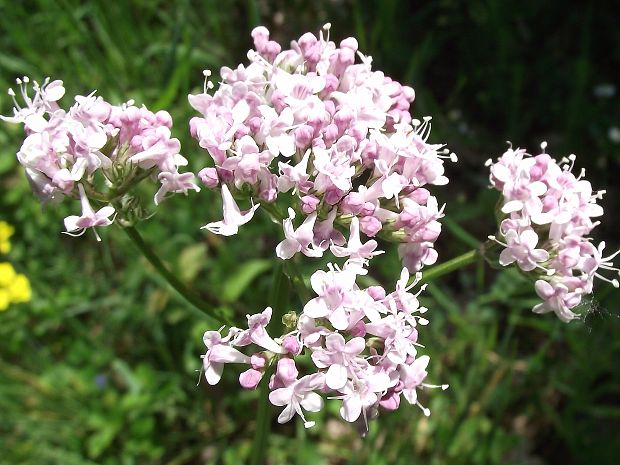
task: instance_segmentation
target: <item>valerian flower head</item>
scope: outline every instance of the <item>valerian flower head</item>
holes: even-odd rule
[[[340,415],[347,422],[357,422],[366,430],[368,421],[374,417],[379,409],[394,410],[399,407],[401,397],[422,409],[426,416],[431,412],[419,402],[418,393],[422,389],[440,387],[445,390],[448,385],[438,386],[425,383],[430,358],[424,354],[419,357],[418,326],[428,324],[428,320],[421,316],[428,310],[419,304],[418,297],[424,286],[415,295],[409,291],[421,280],[421,273],[417,274],[412,284],[408,284],[410,273],[404,268],[393,292],[389,293],[379,286],[362,289],[357,286],[355,278],[366,273],[362,261],[351,259],[341,268],[331,264],[327,271],[319,270],[312,275],[311,283],[316,296],[306,303],[293,326],[287,326],[286,333],[276,337],[269,335],[267,328],[273,312],[269,307],[260,313],[248,316],[248,329],[231,328],[226,338],[213,330],[204,334],[207,352],[204,356],[204,368],[209,384],[219,381],[224,363],[246,363],[252,366],[239,375],[240,385],[246,389],[254,389],[269,367],[276,367],[269,381],[269,399],[274,405],[284,407],[278,418],[279,423],[287,422],[298,414],[307,428],[314,425],[305,412],[315,412],[323,408],[324,398],[340,402]]]
[[[298,252],[316,258],[329,248],[339,256],[367,259],[376,254],[376,241],[361,241],[360,232],[370,237],[379,236],[402,243],[399,252],[410,271],[417,271],[438,258],[433,245],[441,229],[439,222],[444,213],[425,186],[446,184],[448,180],[444,175],[444,159],[457,160],[443,146],[428,142],[431,128],[430,117],[413,120],[409,111],[416,92],[371,68],[372,59],[362,54],[354,37],[345,39],[338,45],[329,39],[329,28],[323,28],[318,37],[308,32],[286,49],[270,39],[268,30],[261,26],[252,31],[255,49],[248,52],[249,64],[220,70],[221,80],[218,88],[212,93],[211,71],[206,71],[203,93],[189,96],[189,103],[201,114],[190,121],[191,134],[212,158],[212,165],[200,171],[203,184],[209,188],[226,189],[264,204],[273,202],[285,192],[292,196],[287,205],[295,210],[299,223],[294,225],[294,214],[281,219],[285,235],[277,250],[278,258],[289,259]],[[222,234],[236,234],[237,228],[220,227],[209,230]],[[350,231],[349,241],[342,236]]]
[[[619,252],[603,257],[604,241],[597,248],[593,244],[589,233],[600,223],[593,219],[603,215],[603,208],[597,203],[605,191],[593,192],[590,182],[584,179],[585,169],[577,177],[572,173],[576,157],[572,155],[558,162],[545,152],[547,143],[542,143],[540,155],[531,156],[525,150],[510,148],[494,163],[489,159],[491,185],[502,193],[499,221],[499,235],[489,238],[504,247],[499,257],[499,263],[505,267],[513,263],[536,280],[535,290],[543,302],[532,309],[537,313],[553,312],[565,323],[580,317],[571,310],[581,303],[583,296],[592,292],[594,278],[597,277],[618,287],[618,280],[601,274],[602,271],[620,273],[611,261]]]
[[[45,202],[59,200],[67,196],[80,199],[82,206],[82,216],[68,216],[65,221],[67,232],[78,232],[90,227],[102,227],[113,223],[109,218],[115,210],[110,206],[105,206],[95,214],[89,202],[105,203],[118,200],[134,185],[149,176],[160,182],[161,186],[154,199],[156,205],[170,192],[186,193],[190,190],[199,190],[192,173],[180,173],[178,168],[187,165],[187,161],[180,153],[180,142],[171,136],[172,119],[166,111],[152,112],[145,107],[137,107],[132,100],[117,107],[92,93],[86,96],[76,96],[74,104],[65,111],[57,104],[65,92],[62,81],[46,79],[40,86],[35,80],[32,84],[34,95],[29,94],[29,78],[18,79],[23,107],[18,103],[13,90],[8,90],[14,102],[13,117],[0,116],[4,121],[24,124],[26,137],[16,157],[23,167],[34,192]]]

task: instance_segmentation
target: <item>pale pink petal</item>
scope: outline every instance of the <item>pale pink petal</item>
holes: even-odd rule
[[[338,390],[344,387],[347,381],[348,377],[348,371],[346,367],[336,364],[332,364],[329,368],[326,374],[326,383],[329,388],[336,390]]]
[[[295,414],[296,412],[292,404],[288,404],[280,414],[278,417],[278,423],[282,424],[287,422],[291,420]]]
[[[402,392],[403,395],[408,402],[413,405],[417,403],[417,391],[414,387],[414,389],[404,389]]]
[[[547,281],[541,280],[537,280],[535,284],[535,289],[537,293],[541,298],[546,300],[552,297],[555,293],[554,288]]]
[[[329,315],[329,310],[322,298],[318,297],[311,300],[304,306],[303,311],[304,314],[312,318],[322,318]]]
[[[291,402],[292,392],[292,387],[288,387],[284,388],[280,388],[273,391],[269,394],[269,399],[272,404],[276,406],[283,406],[288,404]]]
[[[290,239],[285,239],[277,245],[276,250],[276,254],[279,258],[284,260],[292,258],[295,254],[301,250],[301,247],[297,241]]]
[[[507,249],[503,249],[501,253],[500,252],[499,262],[502,266],[506,266],[512,264],[516,259],[513,254],[511,249],[509,248],[505,248]]]
[[[359,354],[364,350],[365,346],[365,341],[363,337],[356,337],[349,340],[346,344],[344,348],[344,352],[351,355],[355,355]]]
[[[318,394],[314,392],[310,392],[306,394],[301,402],[301,406],[306,410],[312,412],[316,412],[321,410],[323,406],[323,401],[322,397]]]
[[[204,364],[205,372],[205,377],[209,385],[216,385],[220,380],[223,372],[224,364],[215,362],[208,362],[206,358]]]
[[[342,406],[340,410],[340,413],[343,419],[348,422],[353,422],[358,419],[361,413],[362,407],[362,402],[359,396],[353,395],[343,400]]]
[[[525,245],[530,249],[534,249],[536,246],[538,242],[538,235],[532,230],[529,229],[522,232],[520,237],[521,241],[521,243]]]
[[[521,201],[517,200],[513,200],[508,202],[502,207],[501,211],[504,213],[510,213],[518,211],[522,209],[523,208],[523,204]]]
[[[326,339],[326,349],[333,352],[340,352],[344,351],[345,347],[345,341],[344,337],[340,334],[336,333],[337,334],[330,334]]]
[[[222,363],[244,363],[249,364],[251,358],[232,347],[223,344],[219,344],[214,346],[209,350],[208,354],[209,360]]]

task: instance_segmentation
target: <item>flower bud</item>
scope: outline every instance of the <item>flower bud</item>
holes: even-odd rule
[[[284,338],[282,347],[288,352],[294,355],[298,354],[300,350],[300,346],[299,342],[296,337],[292,336],[288,336]]]
[[[338,138],[338,134],[339,132],[338,128],[335,123],[334,125],[333,123],[327,126],[323,131],[323,137],[325,141],[326,144],[331,145]]]
[[[376,217],[372,216],[365,216],[360,219],[360,225],[361,231],[365,234],[370,237],[374,237],[382,228],[382,224]]]
[[[380,406],[389,411],[397,410],[400,404],[400,395],[392,390],[390,390],[382,397],[379,403]]]
[[[250,361],[252,368],[256,370],[259,370],[265,367],[266,363],[266,361],[265,357],[257,353],[256,353],[251,356]]]
[[[364,321],[360,321],[354,325],[350,330],[350,332],[351,336],[356,337],[364,337],[366,334],[366,329]]]
[[[155,114],[156,122],[161,125],[166,127],[171,128],[173,123],[171,115],[166,111],[162,110],[161,110],[156,113]]]
[[[330,188],[332,189],[328,189],[325,193],[325,201],[330,205],[335,205],[341,200],[343,193],[342,191],[336,188]]]
[[[343,39],[340,43],[340,47],[343,48],[347,48],[355,52],[358,50],[358,42],[355,38],[351,37],[350,37]]]
[[[303,213],[309,214],[313,213],[316,209],[320,201],[316,196],[312,195],[307,195],[300,198]]]
[[[328,74],[325,76],[326,80],[326,84],[323,92],[330,93],[338,89],[339,84],[339,80],[338,79],[335,75],[331,74]]]
[[[256,389],[262,378],[263,374],[261,372],[251,368],[243,372],[239,376],[239,381],[241,386],[245,389],[249,389],[251,390]]]
[[[343,199],[340,205],[340,208],[343,213],[355,215],[359,214],[364,204],[362,196],[357,192],[351,192]]]
[[[295,143],[297,147],[302,149],[308,147],[312,140],[314,135],[314,129],[310,126],[304,124],[296,129],[294,135],[295,133]]]
[[[334,121],[338,128],[340,133],[344,132],[354,117],[353,113],[350,108],[346,107],[341,107],[341,109],[336,112],[334,116]]]
[[[385,289],[380,286],[370,286],[372,287],[368,287],[366,291],[367,291],[368,295],[376,301],[381,301],[381,300],[385,299],[386,295]]]
[[[219,182],[219,178],[216,169],[212,167],[204,168],[198,172],[198,177],[203,184],[208,188],[214,188],[218,186]]]
[[[292,358],[283,358],[278,361],[277,366],[276,376],[282,380],[286,386],[297,379],[299,373]]]
[[[369,216],[373,215],[376,209],[376,205],[371,202],[365,202],[363,206],[360,210],[360,214],[364,216]]]

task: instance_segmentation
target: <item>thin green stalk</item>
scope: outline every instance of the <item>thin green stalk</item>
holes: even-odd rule
[[[132,188],[138,184],[143,180],[151,175],[155,171],[152,169],[148,170],[144,170],[135,177],[130,177],[130,179],[122,185],[117,188],[111,189],[107,196],[111,201],[120,197],[126,193]]]
[[[465,245],[469,247],[478,248],[480,245],[480,241],[474,236],[468,232],[455,221],[450,218],[446,216],[442,218],[442,222],[453,236],[463,243]]]
[[[250,462],[251,465],[262,465],[266,464],[265,457],[267,450],[268,435],[270,431],[271,417],[271,410],[268,397],[269,393],[269,379],[276,366],[271,365],[265,373],[261,382],[259,389],[259,393],[256,428]],[[271,325],[282,328],[282,317],[286,311],[290,297],[291,284],[289,279],[284,272],[284,265],[280,261],[274,269],[274,277],[272,287],[269,298],[269,302],[273,310]]]
[[[472,250],[441,264],[433,267],[423,272],[422,283],[428,283],[442,276],[475,262],[478,255],[478,250]]]
[[[285,261],[285,270],[302,303],[308,302],[311,298],[310,293],[303,279],[303,277],[293,258],[289,260]]]
[[[271,375],[272,367],[266,371],[266,372],[260,385],[259,390],[259,394],[256,425],[256,429],[253,444],[250,460],[250,465],[263,465],[265,462],[265,457],[267,450],[267,442],[269,430],[269,424],[271,419],[269,402],[268,398],[269,392],[269,378]]]
[[[213,297],[208,296],[208,303],[204,300],[196,293],[179,280],[165,265],[150,246],[142,237],[135,227],[131,226],[122,228],[128,236],[164,279],[186,300],[204,315],[220,323],[230,323],[227,318],[214,308],[220,302]]]
[[[261,205],[261,209],[265,211],[269,215],[273,221],[277,223],[281,223],[284,218],[285,218],[279,210],[276,204],[272,203],[264,202],[259,205]]]

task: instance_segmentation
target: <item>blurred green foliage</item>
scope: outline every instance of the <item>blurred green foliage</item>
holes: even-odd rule
[[[207,157],[189,137],[186,124],[192,114],[185,95],[202,87],[202,69],[240,63],[251,44],[249,34],[254,24],[265,23],[282,44],[330,20],[334,39],[354,35],[379,69],[417,89],[413,113],[434,116],[434,141],[447,141],[462,161],[449,169],[450,188],[437,191],[451,219],[438,245],[441,257],[449,258],[469,249],[472,240],[461,228],[480,238],[492,232],[494,195],[485,188],[484,159],[502,153],[505,139],[533,150],[541,140],[549,140],[551,154],[576,153],[595,187],[609,190],[604,205],[609,212],[617,211],[619,186],[614,175],[620,164],[620,146],[612,135],[620,120],[617,71],[620,67],[620,37],[612,2],[593,2],[569,8],[563,1],[519,2],[439,0],[435,2],[326,0],[322,1],[117,1],[37,0],[20,2],[0,0],[0,88],[8,88],[18,75],[64,79],[68,95],[96,90],[114,104],[132,98],[152,109],[168,109],[176,120],[174,131],[193,167],[202,167]],[[118,228],[108,228],[99,245],[89,233],[77,240],[60,234],[62,219],[73,207],[65,204],[40,207],[13,157],[22,136],[20,128],[2,124],[0,131],[0,218],[16,226],[10,261],[32,280],[33,302],[0,314],[0,464],[241,464],[250,460],[257,394],[239,390],[234,370],[228,370],[217,387],[197,386],[203,332],[209,328],[156,274]],[[273,425],[267,456],[270,464],[539,464],[616,463],[620,450],[619,293],[603,286],[595,301],[584,303],[585,323],[562,324],[551,316],[532,316],[533,288],[515,273],[489,271],[477,265],[432,284],[425,294],[431,322],[422,335],[432,359],[430,380],[451,385],[448,391],[430,393],[425,401],[434,413],[429,419],[410,406],[380,417],[365,440],[339,418],[333,405],[316,418],[320,426],[307,432],[300,424]],[[140,229],[180,278],[196,289],[221,294],[227,312],[239,319],[268,305],[273,252],[279,229],[260,214],[233,240],[206,235],[197,228],[220,215],[216,197],[205,190],[198,195],[171,199]],[[381,258],[370,279],[390,285],[398,275],[399,263],[394,251]],[[618,219],[608,214],[597,233],[618,248]],[[0,111],[7,115],[12,104],[2,92]],[[307,276],[318,264],[305,262],[303,273]],[[290,306],[301,305],[296,291]]]

